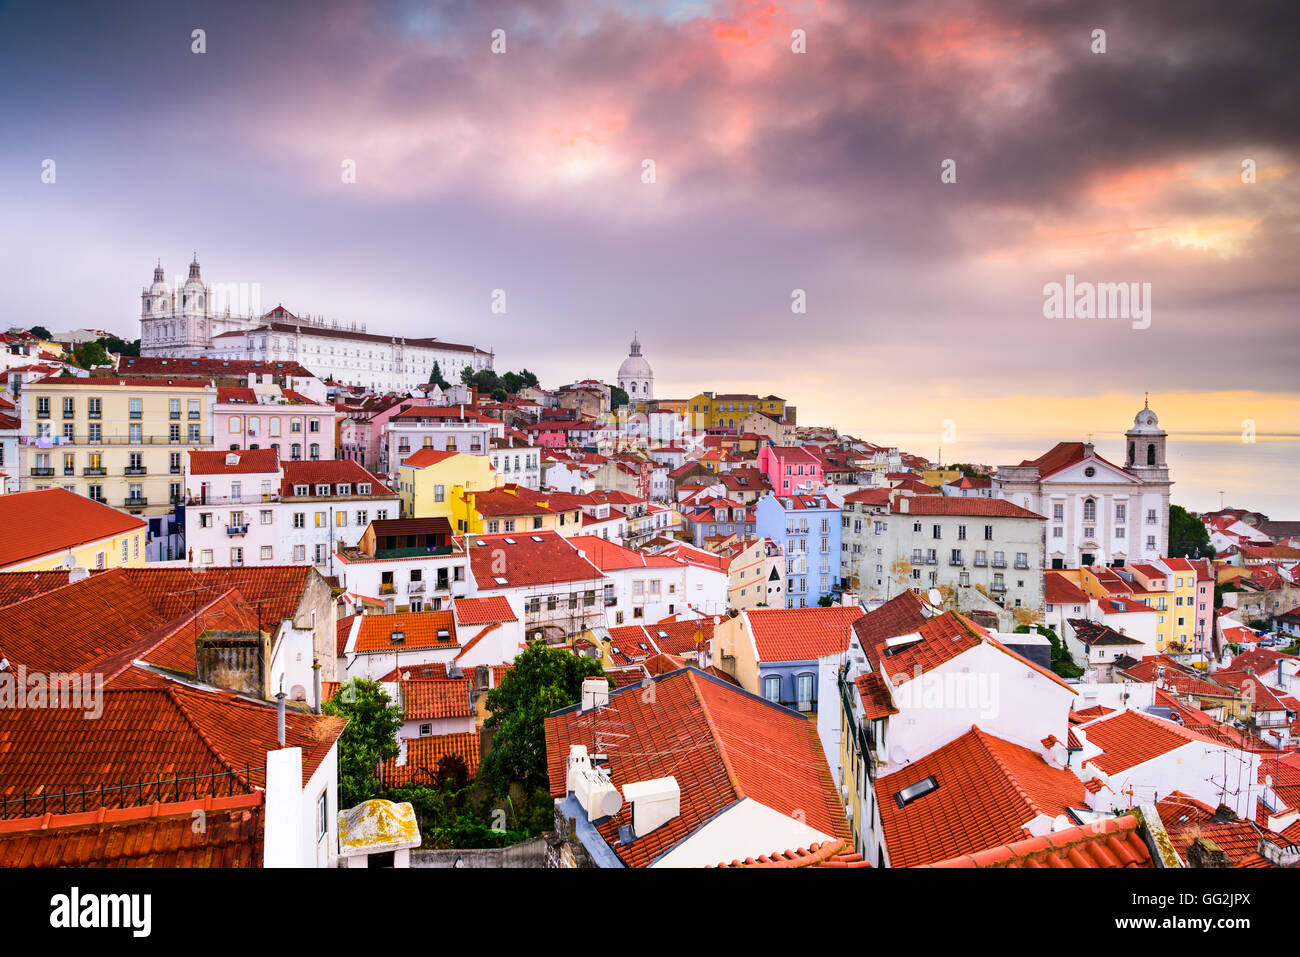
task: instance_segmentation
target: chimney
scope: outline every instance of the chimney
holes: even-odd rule
[[[286,707],[285,705],[286,695],[282,690],[276,694],[277,706],[277,739],[279,747],[283,748],[285,745],[286,733],[285,729],[286,721]]]
[[[1186,855],[1188,866],[1194,868],[1229,868],[1233,866],[1226,853],[1213,841],[1207,837],[1202,836],[1197,838],[1188,848]]]
[[[583,680],[581,689],[582,705],[581,710],[584,711],[607,705],[609,701],[609,688],[608,681],[604,678],[588,678]]]
[[[321,665],[318,659],[314,659],[312,667],[313,671],[313,683],[315,706],[314,713],[321,714],[323,709],[321,674]]]
[[[675,778],[670,776],[624,785],[623,797],[631,806],[632,829],[634,838],[640,838],[680,815],[680,788]]]

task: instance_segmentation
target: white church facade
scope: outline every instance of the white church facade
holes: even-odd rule
[[[444,379],[455,383],[465,365],[477,371],[493,368],[493,351],[431,338],[408,338],[367,333],[364,324],[342,324],[292,314],[281,305],[264,314],[237,315],[217,301],[212,287],[203,282],[196,256],[184,285],[174,289],[165,282],[162,264],[155,269],[153,283],[142,290],[141,327],[141,356],[156,356],[298,362],[320,378],[379,392],[406,393],[429,382],[436,362]]]
[[[1023,461],[1017,466],[999,466],[993,482],[993,494],[1046,517],[1044,555],[1049,568],[1076,568],[1089,565],[1118,565],[1146,562],[1168,556],[1168,524],[1171,483],[1166,458],[1166,436],[1149,404],[1137,413],[1133,427],[1126,434],[1125,465],[1118,466],[1097,454],[1092,442],[1062,442],[1037,459]]]

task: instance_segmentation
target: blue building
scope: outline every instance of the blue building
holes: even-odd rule
[[[769,493],[757,502],[755,533],[783,546],[786,559],[786,608],[815,606],[822,597],[832,595],[838,586],[842,528],[840,506],[824,494],[777,495]]]

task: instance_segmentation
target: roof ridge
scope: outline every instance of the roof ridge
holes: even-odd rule
[[[686,670],[688,679],[691,683],[692,691],[703,713],[705,721],[710,730],[710,736],[714,744],[727,775],[728,781],[738,801],[748,797],[742,788],[725,745],[718,735],[711,711],[702,693],[696,677],[694,669],[688,666]]]
[[[975,739],[997,766],[1024,801],[1026,805],[1039,814],[1045,813],[1035,800],[1021,783],[1019,777],[996,749],[990,744],[990,740],[1005,741],[980,729],[978,725],[972,725],[972,729]],[[1050,767],[1044,760],[1045,767]]]
[[[171,700],[217,762],[222,766],[226,768],[228,772],[246,786],[255,787],[251,779],[251,768],[247,776],[230,763],[199,724],[197,719],[185,705],[179,694],[180,684],[171,681],[164,689],[166,695]]]

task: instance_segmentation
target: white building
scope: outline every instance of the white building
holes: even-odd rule
[[[492,368],[493,352],[433,338],[408,338],[367,333],[364,323],[344,325],[295,315],[279,306],[265,314],[243,314],[256,308],[256,302],[239,302],[240,295],[203,283],[196,257],[184,284],[175,289],[167,284],[161,264],[155,269],[153,283],[141,292],[141,355],[298,362],[321,378],[382,392],[406,393],[428,383],[436,363],[445,379],[454,381],[466,365],[477,371]]]
[[[344,591],[340,601],[359,612],[367,605],[382,607],[387,612],[441,610],[453,598],[468,595],[471,587],[465,552],[452,535],[449,520],[440,518],[429,518],[373,520],[356,546],[336,549],[334,556],[334,570]]]
[[[889,495],[883,490],[869,490],[846,496],[842,512],[841,575],[866,600],[887,599],[906,589],[951,588],[957,607],[983,607],[992,601],[1006,610],[1022,607],[1041,611],[1043,604],[1043,516],[1009,501],[936,495]]]
[[[312,565],[325,574],[334,575],[333,550],[339,545],[355,545],[372,519],[382,519],[399,514],[399,497],[358,464],[347,460],[312,462],[280,462],[272,448],[236,451],[190,451],[186,467],[184,520],[187,561],[193,566]]]
[[[541,448],[510,435],[503,438],[490,437],[488,456],[494,471],[501,475],[506,483],[512,483],[535,490],[541,489]]]
[[[1092,443],[1068,442],[1059,444],[1040,458],[998,468],[994,483],[994,495],[1048,517],[1046,555],[1051,568],[1074,568],[1084,565],[1120,565],[1156,560],[1167,555],[1171,480],[1166,461],[1166,433],[1159,428],[1157,415],[1146,406],[1136,414],[1134,425],[1126,434],[1127,448],[1124,468],[1113,464],[1096,453]]]

